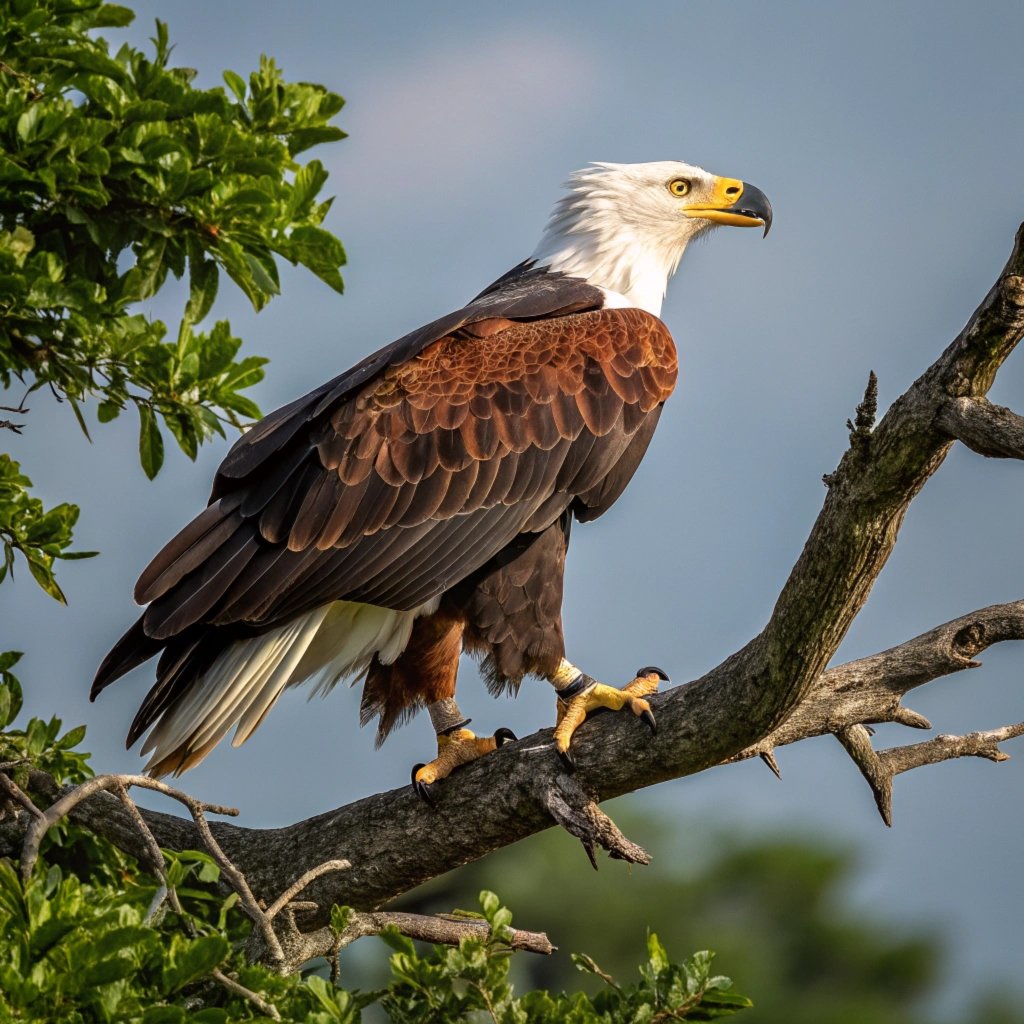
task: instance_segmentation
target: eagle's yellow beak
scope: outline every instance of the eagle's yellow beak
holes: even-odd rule
[[[690,205],[683,208],[682,212],[689,217],[702,218],[722,224],[745,227],[763,226],[766,237],[772,222],[772,210],[770,202],[761,190],[754,186],[736,179],[717,178],[711,202]]]

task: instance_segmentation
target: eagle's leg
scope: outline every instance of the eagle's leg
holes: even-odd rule
[[[627,708],[646,723],[653,734],[656,730],[656,722],[649,703],[645,698],[657,691],[660,680],[668,681],[668,676],[658,667],[646,667],[638,670],[634,679],[622,688],[616,688],[596,681],[563,658],[549,679],[556,688],[557,700],[557,717],[554,737],[556,750],[565,767],[571,771],[576,768],[570,749],[572,736],[590,713],[604,709],[619,711]]]
[[[505,742],[517,738],[513,732],[506,728],[499,728],[492,737],[478,737],[466,727],[469,721],[463,717],[453,697],[442,699],[428,705],[427,709],[437,734],[438,756],[427,764],[416,764],[412,771],[412,784],[418,795],[429,803],[433,803],[430,787],[435,782],[446,777],[457,767],[492,752]]]
[[[368,671],[362,699],[361,722],[379,715],[378,746],[394,727],[422,707],[427,708],[437,736],[438,756],[428,764],[417,764],[412,771],[412,783],[418,795],[431,803],[430,785],[448,776],[455,768],[494,750],[504,742],[516,738],[509,729],[499,729],[493,737],[477,737],[466,727],[469,721],[461,712],[455,700],[456,683],[465,625],[463,614],[444,602],[435,612],[416,618],[406,648],[392,663],[384,664],[375,657]]]

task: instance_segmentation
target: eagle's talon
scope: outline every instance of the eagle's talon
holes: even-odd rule
[[[636,675],[637,678],[644,678],[652,675],[657,676],[659,680],[666,682],[670,681],[668,674],[660,668],[655,666],[646,666],[637,670]]]
[[[501,727],[494,732],[494,739],[496,748],[500,748],[505,742],[514,742],[518,740],[517,735],[510,729],[506,727]]]
[[[586,688],[566,699],[559,697],[557,701],[557,722],[554,736],[556,749],[567,771],[575,771],[576,764],[569,750],[574,733],[585,720],[602,711],[620,711],[627,708],[650,729],[652,736],[658,731],[656,721],[646,697],[657,692],[660,681],[667,679],[667,675],[655,666],[638,669],[636,678],[621,688],[617,688],[593,681]]]
[[[493,751],[504,742],[514,741],[518,738],[509,728],[498,729],[492,737],[477,737],[463,724],[438,734],[438,756],[428,764],[418,764],[413,768],[412,783],[418,795],[432,806],[436,806],[436,797],[432,792],[432,786],[448,776],[457,768]]]
[[[424,801],[429,807],[436,807],[436,800],[431,791],[431,784],[420,780],[418,777],[419,773],[428,766],[423,763],[419,763],[413,766],[411,777],[412,785],[418,797]]]

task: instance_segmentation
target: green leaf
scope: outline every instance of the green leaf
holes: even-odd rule
[[[87,439],[91,442],[91,436],[89,433],[88,428],[79,404],[77,400],[72,396],[68,394],[68,401],[76,418],[80,428]]]
[[[244,79],[236,73],[230,70],[223,70],[222,75],[224,80],[239,101],[245,101],[246,87]]]
[[[288,135],[288,144],[289,152],[293,156],[317,145],[341,140],[347,137],[347,133],[336,127],[328,126],[324,127],[298,129]]]
[[[335,935],[341,935],[348,926],[352,918],[353,910],[350,906],[344,906],[332,905],[331,912],[330,926]]]
[[[126,27],[134,21],[135,15],[133,11],[126,7],[114,4],[102,4],[94,16],[93,27],[97,28],[106,27]]]
[[[118,403],[110,400],[105,400],[99,404],[97,411],[97,418],[100,423],[107,423],[117,418],[122,410],[122,406]]]
[[[330,984],[323,978],[313,975],[306,979],[306,987],[326,1013],[326,1017],[320,1016],[320,1020],[332,1021],[338,1024],[357,1024],[360,1018],[352,997],[349,993]]]
[[[288,204],[288,213],[293,216],[304,211],[311,204],[326,181],[328,176],[327,172],[320,161],[313,160],[299,170],[296,174]]]
[[[60,739],[57,745],[59,749],[71,749],[77,746],[85,737],[87,729],[86,725],[81,725],[71,730]]]
[[[140,424],[139,452],[142,467],[148,478],[153,479],[158,473],[163,463],[164,455],[163,440],[154,416],[151,409],[147,406],[139,406]]]
[[[133,961],[127,957],[112,957],[89,965],[83,968],[77,973],[76,981],[81,990],[96,986],[105,985],[133,975],[137,969]]]
[[[217,293],[219,277],[219,270],[215,261],[199,257],[190,259],[190,295],[186,309],[186,317],[191,324],[199,324],[210,311]]]
[[[148,1007],[145,1011],[142,1018],[143,1024],[185,1024],[188,1019],[185,1010],[177,1006],[162,1005]]]
[[[38,557],[26,552],[26,558],[30,573],[43,590],[56,600],[63,604],[67,603],[65,595],[57,583],[50,568],[49,564]]]
[[[496,894],[487,890],[483,890],[479,895],[479,900],[484,913],[488,920],[492,920],[500,905],[500,900]]]
[[[45,108],[40,104],[33,104],[23,113],[18,118],[16,130],[18,138],[25,142],[29,140],[33,136],[43,114]]]
[[[0,699],[4,702],[5,712],[0,715],[0,728],[4,728],[11,722],[15,720],[23,705],[23,694],[19,680],[5,668],[0,673]],[[20,658],[20,652],[5,652],[5,654],[17,654]]]
[[[23,656],[23,652],[10,650],[10,651],[0,652],[0,672],[7,672],[19,662]]]
[[[191,1024],[227,1024],[230,1019],[227,1011],[218,1007],[211,1007],[192,1013],[189,1019]]]
[[[664,971],[669,966],[669,960],[666,952],[654,932],[649,932],[647,939],[647,949],[650,962],[653,969],[658,972]]]
[[[176,991],[190,982],[207,974],[221,963],[229,953],[230,947],[226,939],[218,935],[211,935],[202,937],[171,947],[173,955],[170,962],[164,964],[163,979],[165,991],[171,992]]]
[[[278,294],[279,290],[276,267],[272,258],[263,254],[246,252],[244,257],[248,267],[252,281],[261,294],[264,303],[269,296]]]
[[[415,949],[412,940],[401,934],[395,926],[389,925],[379,933],[379,938],[392,948],[401,953],[405,953],[409,955],[415,955]]]

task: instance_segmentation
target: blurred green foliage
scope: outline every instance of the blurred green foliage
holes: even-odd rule
[[[0,15],[0,300],[0,432],[32,429],[26,406],[31,394],[46,390],[69,407],[87,435],[86,400],[95,400],[95,420],[106,423],[133,407],[139,419],[139,460],[148,477],[156,476],[164,459],[164,428],[191,459],[203,441],[260,414],[244,391],[263,378],[264,358],[238,355],[241,343],[224,320],[199,331],[214,302],[223,270],[259,310],[278,290],[278,257],[306,267],[340,293],[344,250],[336,237],[321,226],[331,203],[320,196],[328,174],[318,160],[297,161],[309,148],[345,137],[331,122],[344,100],[321,85],[286,82],[273,61],[265,58],[247,80],[233,71],[224,72],[225,87],[197,89],[191,69],[173,67],[167,26],[157,21],[151,56],[125,44],[114,53],[99,31],[128,25],[135,15],[128,8],[92,0],[7,0]],[[52,573],[55,558],[68,558],[78,508],[65,502],[48,510],[30,494],[30,480],[8,455],[0,458],[0,581],[10,576],[19,551],[37,582],[54,598],[64,599]],[[187,298],[176,331],[139,311],[166,283],[169,275],[187,282]]]
[[[520,927],[543,929],[560,949],[586,948],[612,975],[628,970],[636,945],[651,928],[673,949],[710,945],[755,1003],[741,1018],[754,1024],[933,1024],[948,1020],[1024,1024],[1020,1002],[1000,993],[979,992],[968,1017],[947,1017],[934,1006],[934,993],[947,967],[939,939],[927,926],[904,924],[882,908],[875,914],[855,909],[849,893],[856,876],[856,860],[846,848],[810,836],[755,838],[726,818],[698,829],[660,820],[639,810],[635,796],[612,803],[607,810],[631,838],[657,853],[651,867],[632,869],[605,859],[595,873],[575,839],[555,829],[545,832],[433,881],[399,902],[402,909],[429,914],[463,902],[483,884],[500,889],[503,899],[515,908]],[[513,976],[523,986],[559,989],[575,974],[570,957],[558,952],[550,957],[518,958]],[[371,964],[359,980],[377,981]]]

